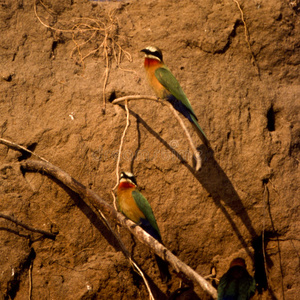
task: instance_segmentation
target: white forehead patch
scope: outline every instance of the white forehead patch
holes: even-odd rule
[[[134,175],[130,172],[124,172],[122,173],[126,174],[126,176],[130,177],[134,177]]]
[[[152,46],[148,46],[147,48],[146,46],[146,49],[152,52],[154,52],[158,51],[156,47]]]

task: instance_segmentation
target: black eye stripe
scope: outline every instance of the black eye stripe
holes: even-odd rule
[[[162,53],[159,51],[154,51],[156,52],[151,52],[149,53],[157,57],[161,60],[162,60]]]
[[[163,60],[162,53],[160,49],[156,47],[149,47],[147,48],[146,48],[142,50],[140,51],[142,51],[149,55],[152,55],[158,58],[162,61]]]
[[[155,51],[154,55],[161,59],[162,59],[162,56],[160,52],[156,51]]]
[[[137,185],[136,178],[133,176],[128,176],[125,172],[121,172],[121,174],[120,178],[123,178],[128,179],[134,183],[136,185]]]
[[[137,183],[135,177],[131,177],[130,179],[137,187]]]

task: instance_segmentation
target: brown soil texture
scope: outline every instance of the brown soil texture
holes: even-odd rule
[[[299,266],[299,161],[300,137],[299,114],[300,82],[299,2],[286,0],[252,1],[239,0],[247,30],[236,0],[209,1],[145,0],[121,1],[46,0],[42,2],[25,0],[2,0],[0,4],[0,137],[28,148],[65,171],[109,202],[113,202],[110,191],[116,185],[116,160],[126,120],[124,107],[109,103],[112,98],[128,95],[154,95],[147,82],[143,68],[143,55],[140,50],[152,44],[162,49],[165,62],[180,82],[212,146],[212,151],[206,150],[188,122],[185,122],[202,157],[203,165],[199,173],[193,170],[191,150],[182,129],[167,107],[151,101],[130,101],[130,126],[125,137],[120,166],[122,170],[131,170],[136,176],[141,190],[151,204],[166,247],[201,275],[207,276],[216,268],[215,284],[228,268],[230,261],[239,256],[246,259],[248,271],[257,278],[258,290],[253,299],[298,299],[300,293]],[[38,173],[22,173],[20,165],[25,159],[35,159],[0,144],[0,212],[36,228],[59,233],[54,241],[24,229],[0,217],[0,299],[27,299],[30,292],[32,299],[148,299],[148,293],[142,280],[135,274],[105,227],[79,197],[53,179]],[[115,226],[132,255],[152,281],[157,299],[164,299],[179,287],[180,279],[173,269],[171,283],[162,284],[153,253],[130,235],[126,229]],[[196,285],[195,290],[201,299],[210,298]],[[106,97],[105,112],[103,104],[103,90]]]

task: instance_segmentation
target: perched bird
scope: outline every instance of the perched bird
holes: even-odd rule
[[[196,116],[188,99],[177,80],[165,64],[164,64],[161,50],[156,47],[150,46],[140,51],[145,53],[145,58],[144,65],[151,88],[152,87],[158,98],[165,99],[171,103],[173,107],[187,118],[192,124],[198,135],[204,144],[209,148],[209,142],[205,134],[199,124]]]
[[[236,258],[231,262],[229,270],[221,277],[218,287],[218,300],[247,300],[251,298],[255,293],[256,288],[256,284],[254,278],[250,275],[246,269],[246,264],[244,258]]]
[[[161,243],[162,243],[161,235],[152,210],[150,205],[146,198],[141,194],[137,188],[136,180],[133,174],[128,172],[121,172],[120,181],[117,191],[117,201],[118,209],[128,218],[137,224],[145,230],[150,235]],[[159,257],[160,256],[155,255],[156,261],[160,271],[160,275],[163,282],[167,282],[171,277],[168,268],[168,263]]]

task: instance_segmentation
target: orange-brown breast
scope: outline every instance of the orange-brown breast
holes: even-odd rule
[[[120,211],[128,218],[134,222],[138,224],[139,223],[141,218],[145,219],[145,216],[139,208],[136,203],[132,195],[132,193],[136,188],[135,186],[129,183],[125,182],[121,182],[117,190],[117,200],[119,208]]]
[[[163,64],[162,62],[155,59],[147,58],[146,56],[145,60],[144,65],[147,75],[150,86],[152,87],[157,97],[162,98],[164,98],[166,89],[163,87],[157,79],[155,75],[155,70],[163,66]]]

